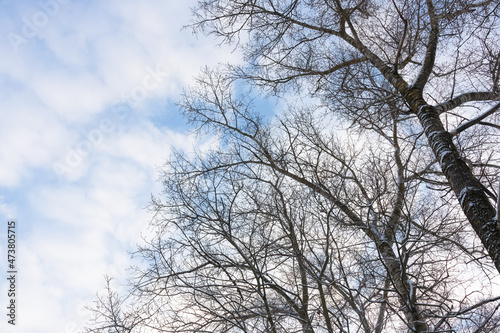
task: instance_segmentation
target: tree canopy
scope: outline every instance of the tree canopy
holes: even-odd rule
[[[179,103],[187,119],[199,130],[218,136],[219,144],[210,151],[196,154],[174,153],[161,174],[165,191],[151,203],[157,234],[136,252],[149,265],[137,271],[127,299],[111,291],[97,300],[95,321],[88,332],[228,332],[496,332],[500,326],[500,298],[491,280],[500,272],[500,230],[498,222],[499,170],[500,47],[498,43],[500,4],[496,1],[245,0],[209,0],[197,3],[194,30],[214,35],[242,50],[246,64],[205,70]],[[254,101],[259,94],[290,102],[274,117],[265,116]]]

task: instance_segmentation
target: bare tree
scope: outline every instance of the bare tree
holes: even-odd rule
[[[499,49],[497,45],[499,4],[495,1],[339,1],[259,0],[245,1],[214,0],[198,2],[196,27],[235,43],[246,53],[247,66],[204,71],[179,104],[189,121],[199,129],[220,137],[218,146],[194,156],[175,152],[165,167],[162,179],[166,191],[151,204],[157,234],[135,253],[147,264],[137,267],[130,294],[123,299],[113,292],[97,301],[94,323],[86,332],[494,332],[500,329],[500,296],[495,294],[492,279],[500,268],[500,234],[492,201],[496,203],[500,168],[498,103]],[[291,102],[280,114],[270,118],[257,111],[253,102],[256,91],[242,92],[257,85],[280,98],[290,98],[289,92],[316,97],[317,105]]]
[[[136,252],[149,266],[137,270],[131,297],[135,310],[123,310],[121,322],[141,323],[121,330],[125,332],[227,332],[372,332],[399,331],[424,332],[492,332],[500,327],[499,297],[494,296],[488,275],[493,267],[484,261],[484,248],[473,240],[468,222],[451,202],[453,198],[441,173],[435,170],[432,154],[416,148],[422,144],[422,134],[393,115],[386,128],[362,135],[369,140],[359,140],[360,134],[343,132],[327,109],[290,107],[285,114],[270,121],[252,110],[251,97],[234,95],[230,79],[218,72],[207,71],[185,96],[182,105],[188,119],[203,129],[219,134],[221,142],[217,150],[194,157],[176,153],[171,159],[162,178],[165,186],[164,198],[154,199],[152,206],[158,235]],[[115,327],[105,320],[111,315],[97,311],[96,325],[87,332],[105,332],[102,327]]]
[[[278,91],[291,84],[301,91],[309,90],[311,94],[319,96],[330,109],[360,126],[384,128],[394,112],[399,119],[408,118],[418,121],[439,164],[469,221],[500,272],[500,229],[497,225],[496,212],[488,197],[494,198],[495,189],[480,182],[467,162],[468,158],[456,148],[460,143],[459,133],[473,125],[492,126],[499,129],[498,123],[484,122],[484,118],[496,112],[500,106],[499,76],[500,72],[499,23],[500,6],[498,1],[440,1],[310,0],[212,0],[199,2],[195,26],[223,38],[226,42],[235,42],[245,53],[249,66],[237,69],[239,75]],[[443,117],[458,127],[450,132],[443,122]],[[472,107],[480,117],[473,117]]]

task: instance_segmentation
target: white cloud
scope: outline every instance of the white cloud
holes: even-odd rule
[[[0,196],[0,216],[2,216],[3,220],[15,219],[18,215],[18,208],[15,206],[4,202],[5,198],[2,196]]]
[[[95,294],[104,284],[103,274],[109,274],[121,277],[125,268],[131,264],[126,250],[134,250],[136,244],[141,242],[140,236],[150,217],[143,208],[147,205],[151,193],[158,192],[158,185],[155,181],[158,175],[155,165],[161,164],[169,153],[169,146],[190,147],[194,142],[183,135],[169,130],[161,131],[149,122],[144,122],[124,133],[114,133],[97,146],[89,158],[88,166],[78,182],[63,182],[56,185],[34,189],[29,196],[28,205],[39,219],[33,227],[24,249],[24,265],[28,265],[23,274],[30,277],[30,286],[21,283],[22,291],[30,295],[19,299],[26,306],[22,308],[28,313],[39,310],[44,304],[51,307],[51,311],[40,318],[37,325],[26,324],[22,325],[26,332],[36,332],[36,328],[45,327],[56,320],[59,326],[57,330],[66,331],[65,325],[81,327],[86,318],[77,312],[78,304],[92,300]],[[57,320],[59,318],[68,318],[67,322]]]
[[[0,216],[7,218],[22,216],[22,233],[19,238],[19,325],[15,329],[16,333],[36,333],[40,332],[73,333],[84,323],[87,314],[81,312],[81,305],[93,300],[95,293],[104,286],[103,274],[121,276],[130,263],[126,250],[133,250],[151,217],[145,209],[151,195],[160,192],[157,167],[162,165],[170,153],[170,146],[190,150],[195,143],[195,139],[154,122],[149,117],[156,114],[151,107],[162,107],[169,100],[177,100],[181,89],[189,83],[202,66],[236,59],[238,55],[214,47],[213,41],[193,38],[189,29],[181,30],[190,20],[190,8],[195,1],[139,1],[125,0],[80,2],[76,1],[43,0],[8,3],[0,13],[2,23],[0,45],[2,60],[0,64],[0,161]],[[39,24],[32,36],[26,36],[26,24],[43,11],[41,5],[53,1],[67,2],[52,13],[48,9],[47,22]],[[128,103],[128,114],[121,118],[111,110],[119,103]],[[9,32],[24,38],[16,53],[9,41]],[[0,281],[0,290],[4,304],[6,281]],[[10,332],[12,328],[1,321],[0,332]],[[63,166],[58,175],[54,170],[54,165]],[[12,197],[7,197],[2,188],[8,193],[17,193]],[[215,143],[207,141],[204,147]]]
[[[70,323],[81,329],[89,315],[80,310],[82,303],[91,303],[89,297],[103,288],[103,271],[123,275],[123,268],[127,263],[128,256],[122,251],[111,252],[105,234],[97,230],[78,233],[52,230],[44,230],[32,235],[20,249],[19,254],[22,265],[18,275],[19,279],[18,286],[19,291],[18,302],[20,307],[18,328],[23,332],[64,332]]]
[[[29,96],[29,94],[23,96],[22,92],[12,92],[11,96],[4,96],[3,102],[8,106],[9,112],[2,116],[2,121],[0,125],[0,159],[0,186],[15,186],[19,184],[21,177],[26,176],[29,169],[40,167],[47,165],[52,159],[53,154],[62,148],[62,143],[71,136],[64,124],[48,110],[38,105],[36,99]]]
[[[3,109],[24,112],[26,95],[32,100],[26,112],[31,117],[46,117],[50,114],[55,120],[43,127],[58,130],[57,121],[65,122],[66,130],[76,126],[82,127],[109,106],[125,99],[133,102],[139,99],[157,97],[176,99],[181,89],[187,84],[203,65],[235,58],[235,54],[214,48],[212,43],[194,39],[188,30],[181,30],[182,26],[189,22],[189,3],[169,1],[151,1],[138,3],[134,1],[92,2],[88,6],[71,0],[67,5],[61,5],[56,15],[50,18],[47,24],[39,28],[37,34],[21,46],[18,55],[8,48],[10,54],[0,66],[0,70],[11,79],[5,85],[15,81],[21,85],[22,92],[1,103]],[[29,127],[22,119],[17,119],[13,124],[0,123],[0,132],[8,132],[9,128],[16,131],[1,140],[10,143],[11,154],[5,153],[6,171],[0,184],[13,186],[18,183],[25,159],[19,156],[35,156],[32,146],[40,140],[39,131]],[[10,32],[22,33],[23,17],[31,18],[42,9],[36,2],[32,7],[26,6],[10,18]],[[71,142],[75,139],[73,133],[66,133],[66,139],[59,138],[58,142]],[[60,155],[60,147],[49,146],[48,151]],[[151,72],[161,72],[153,79]],[[50,132],[45,130],[44,136]]]

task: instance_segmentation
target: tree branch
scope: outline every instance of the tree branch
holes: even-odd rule
[[[438,22],[438,18],[436,15],[434,6],[432,0],[426,0],[431,26],[431,28],[427,50],[423,65],[420,72],[418,77],[412,85],[412,87],[417,89],[422,90],[427,82],[432,72],[435,62],[438,43],[439,31]]]
[[[442,103],[435,106],[436,111],[440,114],[451,110],[467,102],[472,101],[493,101],[500,100],[500,93],[494,92],[469,92],[460,95],[447,101]]]
[[[462,124],[450,132],[451,136],[455,136],[467,129],[479,123],[484,119],[489,116],[493,114],[500,109],[500,102],[493,107],[489,110],[482,114]]]
[[[295,79],[300,77],[313,76],[325,76],[333,73],[343,68],[349,67],[349,66],[361,63],[368,60],[366,57],[359,57],[343,62],[323,71],[319,70],[307,69],[296,67],[287,66],[282,64],[286,69],[293,70],[299,72],[298,74],[288,76],[276,79],[266,79],[266,78],[249,75],[245,74],[241,76],[247,79],[252,79],[266,82],[271,83],[280,84],[289,82]]]

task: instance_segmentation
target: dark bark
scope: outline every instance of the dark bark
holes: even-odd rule
[[[445,175],[461,206],[471,225],[485,247],[499,272],[500,272],[500,231],[495,220],[496,211],[489,200],[484,187],[480,182],[473,174],[467,164],[461,157],[457,149],[452,140],[451,134],[445,130],[437,112],[433,107],[422,102],[418,103],[414,103],[414,108],[421,124],[429,141],[430,146],[441,166],[442,171]]]
[[[436,108],[427,104],[422,97],[423,88],[432,68],[438,41],[437,32],[433,32],[430,37],[428,49],[430,50],[426,55],[426,60],[420,74],[414,86],[410,86],[378,57],[359,41],[348,36],[341,36],[348,42],[355,47],[376,67],[401,95],[411,107],[412,111],[416,114],[424,130],[430,146],[441,166],[443,172],[447,179],[471,225],[485,247],[496,268],[500,273],[500,231],[495,220],[496,211],[487,197],[484,186],[477,180],[472,171],[461,157],[453,141],[450,133],[446,131],[440,119]],[[468,100],[483,98],[499,98],[497,93],[477,93],[475,94],[465,94],[440,106],[440,110],[447,110]]]

